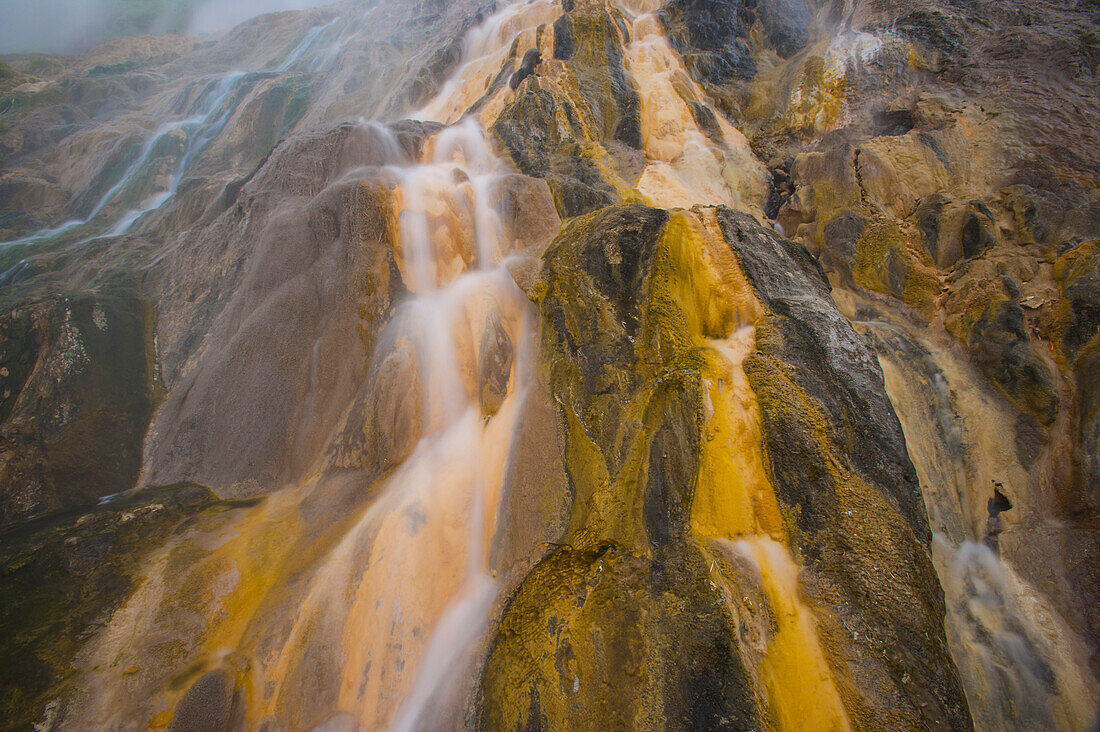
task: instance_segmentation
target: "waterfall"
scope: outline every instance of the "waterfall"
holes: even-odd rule
[[[160,208],[174,196],[190,166],[221,133],[237,108],[232,99],[240,90],[240,82],[247,77],[245,72],[235,71],[216,75],[202,83],[202,89],[190,107],[188,117],[160,124],[145,140],[134,159],[111,187],[103,194],[85,217],[66,221],[58,226],[42,230],[12,241],[0,242],[0,246],[24,245],[55,239],[75,229],[95,225],[95,232],[78,240],[81,244],[101,237],[118,236],[127,233],[142,216]],[[153,170],[151,164],[164,154],[162,147],[173,138],[182,138],[180,151],[174,158],[167,185],[162,190],[145,195],[138,207],[121,214],[111,223],[100,223],[101,214],[141,193],[140,187]]]

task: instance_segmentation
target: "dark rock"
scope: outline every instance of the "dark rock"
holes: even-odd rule
[[[1024,324],[1024,312],[1018,303],[1007,299],[989,301],[964,335],[964,339],[974,355],[975,361],[987,377],[1000,388],[1020,408],[1035,415],[1045,425],[1050,425],[1057,414],[1059,403],[1048,367],[1037,357],[1032,349]]]
[[[897,136],[904,135],[915,127],[913,111],[909,109],[903,108],[901,109],[885,109],[875,113],[874,118],[876,133],[880,135]]]
[[[1032,465],[1039,456],[1046,441],[1045,433],[1033,415],[1022,412],[1018,417],[1014,426],[1015,446],[1021,465]]]
[[[695,101],[691,101],[690,106],[693,118],[700,129],[707,137],[717,144],[721,144],[723,136],[717,117],[714,112],[710,107]]]
[[[529,575],[506,608],[484,670],[478,704],[481,729],[532,729],[629,728],[638,722],[639,710],[660,709],[652,725],[680,729],[757,730],[765,727],[751,680],[738,653],[738,642],[718,594],[707,582],[706,564],[698,550],[687,547],[682,555],[659,552],[651,559],[611,544],[581,551],[564,546],[542,561]]]
[[[756,7],[757,15],[762,23],[769,41],[781,58],[788,58],[804,48],[808,42],[810,25],[812,20],[812,10],[806,0],[757,0]]]
[[[554,176],[548,180],[559,212],[564,219],[586,214],[616,203],[616,196],[610,186],[587,182],[564,176]],[[586,171],[593,177],[599,176],[599,172],[594,165],[586,164]]]
[[[26,730],[41,722],[46,704],[60,697],[72,674],[71,661],[97,625],[132,594],[142,577],[144,559],[185,521],[209,509],[222,510],[230,506],[220,503],[207,488],[188,484],[140,491],[85,510],[79,509],[26,521],[0,531],[0,628],[0,655],[8,661],[0,666],[0,712],[7,727]]]
[[[169,728],[169,732],[226,732],[230,727],[234,697],[233,683],[223,671],[211,671],[200,677],[188,690],[178,705],[175,716]]]
[[[659,10],[658,17],[665,29],[671,44],[683,57],[688,69],[697,80],[717,84],[754,78],[756,71],[756,61],[744,40],[751,22],[751,15],[741,0],[670,0]]]
[[[965,213],[960,236],[960,241],[963,254],[967,258],[978,256],[996,243],[995,224],[992,217],[977,207],[975,207]]]
[[[804,247],[780,238],[743,213],[722,207],[718,215],[724,234],[738,254],[742,266],[757,292],[776,316],[776,327],[782,334],[782,357],[794,368],[800,382],[809,394],[820,401],[844,453],[851,456],[852,464],[883,492],[923,542],[929,539],[927,520],[914,469],[908,458],[901,426],[884,391],[882,374],[873,353],[831,302],[828,283],[816,260]],[[821,527],[826,517],[804,509],[802,519]]]
[[[535,68],[542,62],[541,52],[537,49],[530,49],[524,55],[520,67],[512,76],[509,81],[510,88],[514,90],[530,75],[534,74]]]
[[[508,333],[494,312],[487,320],[478,350],[478,396],[483,416],[492,416],[498,411],[507,394],[510,381],[513,358],[513,345]]]
[[[383,335],[367,377],[349,412],[342,429],[335,438],[331,450],[333,463],[339,468],[368,468],[368,475],[376,476],[395,466],[408,456],[423,432],[425,416],[423,412],[424,398],[419,365],[413,345],[398,325]]]
[[[624,67],[621,31],[612,16],[603,8],[593,5],[571,14],[579,48],[571,61],[571,67],[576,75],[580,92],[591,112],[590,117],[602,141],[617,140],[637,149],[642,149],[640,118],[641,101],[632,79]]]
[[[32,514],[78,507],[133,487],[141,469],[143,439],[153,408],[155,372],[152,338],[154,313],[150,302],[132,295],[109,296],[75,293],[14,312],[0,321],[0,331],[4,336],[0,350],[0,367],[8,372],[0,378],[0,412],[5,418],[0,425],[0,505],[3,525]]]
[[[858,707],[867,726],[928,726],[945,723],[956,728],[970,727],[968,707],[943,633],[944,600],[929,554],[930,532],[914,468],[910,463],[901,426],[886,395],[882,375],[874,353],[832,304],[827,284],[812,256],[801,246],[780,238],[746,214],[720,207],[718,219],[752,286],[770,311],[765,321],[757,325],[757,352],[748,356],[743,366],[760,405],[769,474],[789,522],[793,545],[800,554],[806,576],[800,585],[812,603],[842,608],[843,626],[819,626],[834,673],[862,679],[852,692],[863,699],[848,705],[850,715]],[[873,632],[891,649],[889,657],[873,661],[852,635]],[[894,700],[889,715],[882,714],[882,693]],[[903,579],[894,570],[903,565],[907,568]]]
[[[1076,370],[1078,377],[1078,406],[1080,413],[1079,437],[1084,455],[1081,468],[1079,482],[1083,489],[1082,494],[1087,502],[1094,510],[1100,506],[1100,338],[1094,338],[1082,352],[1076,363]]]
[[[680,384],[668,383],[654,395],[649,406],[650,411],[660,410],[659,415],[648,416],[648,420],[661,425],[654,435],[649,446],[644,513],[646,528],[651,544],[656,547],[686,540],[699,465],[699,438],[695,412],[690,404],[685,404]]]
[[[595,163],[582,155],[576,142],[574,129],[559,127],[556,113],[559,103],[576,115],[568,100],[560,100],[546,90],[533,90],[522,94],[504,110],[493,127],[493,131],[500,140],[516,165],[524,174],[547,179],[559,213],[564,218],[581,215],[614,203],[618,193],[605,179]]]
[[[560,130],[557,123],[556,110],[558,102],[554,95],[544,90],[530,90],[518,96],[516,100],[504,110],[491,129],[504,145],[513,161],[522,173],[535,177],[546,178],[551,172],[551,154],[566,140],[571,139],[572,130]]]
[[[862,214],[846,210],[833,218],[826,224],[823,233],[825,247],[822,256],[824,262],[839,269],[850,277],[852,269],[855,265],[857,253],[857,245],[867,225],[867,220]]]
[[[954,19],[937,10],[918,9],[911,12],[898,19],[894,24],[895,30],[905,38],[950,56],[958,54],[965,55],[963,44],[963,34]]]
[[[566,14],[561,16],[554,24],[554,58],[558,60],[569,60],[576,52],[577,48],[577,44],[572,17]]]
[[[547,252],[540,299],[545,353],[554,355],[548,366],[552,397],[560,411],[566,468],[573,495],[573,516],[558,548],[530,572],[506,607],[482,677],[479,708],[481,726],[488,729],[569,728],[630,725],[638,710],[651,705],[661,710],[659,724],[688,729],[757,729],[763,725],[730,619],[707,577],[706,563],[689,538],[688,521],[698,466],[698,425],[703,406],[699,364],[686,352],[664,347],[663,342],[685,336],[670,328],[676,306],[665,304],[673,281],[657,269],[668,213],[638,205],[610,207],[570,222]],[[607,474],[614,487],[593,478]],[[635,678],[645,668],[646,684]]]
[[[920,202],[912,217],[920,228],[925,248],[940,268],[951,268],[962,258],[971,258],[979,256],[999,241],[997,224],[991,211],[985,203],[977,200],[966,203],[953,201],[943,194],[937,193]]]
[[[1100,204],[1085,192],[1074,188],[1036,187],[1029,184],[1049,185],[1046,180],[1015,184],[1004,190],[1005,202],[1013,213],[1021,243],[1058,247],[1063,250],[1097,238],[1100,233]]]
[[[1055,273],[1060,281],[1062,293],[1070,307],[1069,322],[1062,339],[1068,352],[1074,354],[1100,332],[1100,242],[1094,241],[1085,244],[1065,254],[1056,262]]]

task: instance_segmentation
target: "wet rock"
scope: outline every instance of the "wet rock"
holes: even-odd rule
[[[205,674],[192,684],[178,705],[172,723],[169,727],[169,732],[222,732],[231,728],[234,700],[233,682],[224,671],[212,671]]]
[[[1025,315],[1019,304],[999,294],[980,289],[964,294],[964,303],[958,306],[960,314],[948,317],[947,327],[970,348],[976,363],[986,376],[1019,408],[1034,415],[1045,425],[1050,425],[1057,414],[1059,402],[1048,367],[1034,354],[1025,325]]]
[[[519,175],[506,175],[497,180],[492,191],[501,220],[505,240],[510,250],[524,250],[537,256],[543,252],[560,230],[561,224],[550,189],[545,181]]]
[[[331,436],[362,385],[370,351],[402,289],[393,246],[396,240],[389,186],[379,179],[347,180],[330,186],[343,175],[346,149],[367,155],[350,125],[291,140],[277,149],[240,193],[240,210],[228,209],[193,245],[182,249],[149,282],[165,305],[158,327],[166,374],[173,386],[154,426],[159,438],[151,443],[149,481],[171,482],[191,477],[222,491],[250,481],[269,491],[276,476],[304,470]],[[196,344],[183,336],[202,322],[208,333],[199,357],[188,361]],[[194,275],[185,281],[166,275],[178,266]],[[385,151],[375,150],[373,160],[385,162]],[[237,406],[233,411],[220,407],[229,400]],[[302,331],[316,334],[310,340],[299,337]]]
[[[722,208],[718,215],[724,235],[738,254],[746,274],[765,303],[792,329],[789,337],[794,338],[796,329],[806,348],[828,348],[827,369],[813,376],[830,382],[820,382],[809,391],[820,399],[840,399],[826,410],[838,430],[847,434],[844,445],[859,469],[867,471],[875,483],[890,491],[917,534],[927,537],[926,521],[913,470],[905,453],[900,426],[882,388],[882,376],[872,353],[834,306],[824,307],[816,316],[809,313],[816,303],[829,301],[829,285],[817,262],[804,248],[765,229],[744,213]],[[818,370],[809,351],[800,354],[793,350],[789,354],[797,368],[804,370],[806,380]],[[844,419],[839,414],[857,404],[861,406]],[[867,439],[874,434],[880,435],[874,445],[868,444]]]
[[[376,476],[397,465],[410,453],[422,434],[426,417],[423,413],[424,397],[419,365],[413,344],[400,335],[392,344],[385,339],[380,343],[367,379],[349,410],[343,426],[333,443],[331,461],[338,468],[367,468],[369,475]]]
[[[689,106],[691,110],[692,116],[699,128],[709,139],[717,144],[721,144],[722,136],[722,132],[715,112],[709,107],[701,103],[692,101]]]
[[[691,358],[690,333],[681,330],[683,303],[677,301],[676,239],[665,240],[667,212],[636,205],[611,207],[570,222],[545,255],[545,273],[536,289],[544,322],[544,353],[549,355],[550,391],[558,409],[573,510],[558,547],[528,574],[505,609],[481,681],[478,722],[486,728],[575,727],[598,723],[618,727],[757,728],[760,716],[729,620],[706,577],[703,559],[688,539],[688,518],[698,466],[698,421],[703,408],[698,361]]]
[[[915,472],[907,453],[902,429],[884,390],[882,374],[873,353],[831,302],[828,286],[815,261],[801,246],[779,238],[745,214],[720,208],[719,223],[753,287],[771,311],[766,321],[757,326],[757,351],[743,365],[760,403],[769,473],[789,521],[793,543],[810,575],[802,586],[816,607],[834,606],[841,620],[819,620],[828,659],[839,679],[862,679],[854,686],[839,682],[850,716],[864,724],[928,724],[948,718],[951,725],[970,726],[966,701],[943,635],[944,600],[929,555],[930,532]],[[889,658],[878,661],[859,647],[868,642],[867,632],[891,638]],[[896,706],[886,713],[879,694],[888,694]],[[904,579],[889,566],[906,566]],[[867,680],[883,685],[874,690]],[[865,541],[871,531],[876,541]]]
[[[219,506],[215,496],[207,489],[191,484],[141,491],[89,509],[56,514],[7,527],[0,534],[0,622],[6,630],[0,637],[0,652],[7,661],[0,669],[0,712],[8,725],[16,729],[42,722],[47,703],[59,699],[72,672],[70,662],[93,630],[140,584],[145,557],[187,519]]]
[[[155,366],[152,348],[153,311],[150,302],[127,293],[115,296],[74,293],[13,312],[0,323],[3,334],[0,379],[0,401],[5,419],[0,425],[0,475],[5,488],[0,495],[5,524],[36,514],[87,505],[100,497],[133,488],[141,466],[142,440],[152,412],[155,383]]]
[[[360,728],[358,721],[354,715],[347,713],[337,713],[325,721],[310,728],[309,732],[359,732]]]
[[[496,414],[508,393],[511,376],[513,356],[513,345],[511,339],[497,315],[493,313],[487,320],[478,349],[478,394],[482,415],[487,417]]]
[[[453,35],[445,38],[445,42],[437,47],[423,66],[419,68],[415,77],[406,90],[407,102],[413,107],[421,105],[437,93],[444,82],[454,71],[458,63],[463,59],[464,36],[467,31],[483,22],[490,11],[485,8],[479,8],[462,18]]]
[[[573,499],[572,488],[562,460],[564,452],[564,434],[561,428],[559,408],[551,400],[547,387],[541,380],[535,382],[527,391],[520,407],[520,420],[517,426],[513,452],[506,468],[503,497],[489,564],[498,572],[514,566],[531,566],[546,554],[547,548],[562,541],[569,522]]]
[[[935,194],[927,199],[922,201],[913,214],[913,218],[921,230],[925,247],[928,253],[940,267],[949,267],[959,259],[961,254],[956,247],[950,247],[951,241],[950,237],[945,235],[941,242],[940,231],[940,220],[945,208],[948,204],[948,199],[941,194]]]
[[[757,15],[762,23],[770,43],[782,58],[788,58],[804,48],[809,40],[809,29],[811,25],[812,13],[810,5],[804,0],[757,0],[756,7]]]
[[[575,367],[563,364],[560,378],[568,380],[554,389],[568,389],[567,402],[588,425],[588,432],[613,463],[622,459],[613,448],[625,392],[616,397],[614,391],[628,390],[638,377],[615,364],[635,362],[633,340],[638,337],[644,310],[644,286],[652,254],[668,217],[664,211],[638,206],[624,206],[605,209],[568,225],[543,258],[554,263],[549,280],[542,284],[541,306],[545,317],[556,329],[547,334],[567,345]]]

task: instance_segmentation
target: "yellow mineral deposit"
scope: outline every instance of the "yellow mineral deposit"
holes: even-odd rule
[[[764,681],[772,727],[777,730],[826,730],[839,732],[852,729],[829,667],[822,652],[813,615],[799,598],[798,566],[792,561],[786,547],[770,538],[758,536],[718,544],[726,551],[741,555],[758,568],[763,588],[776,626],[767,646],[759,671]]]
[[[530,3],[507,3],[480,26],[470,30],[463,42],[462,61],[457,70],[432,100],[412,117],[450,124],[459,121],[472,106],[487,93],[513,49],[518,49],[517,66],[525,50],[538,47],[536,30],[541,26],[552,24],[561,14],[560,5],[550,0],[536,0]],[[506,84],[497,94],[505,94]]]
[[[654,14],[648,12],[634,18],[632,40],[626,50],[627,67],[637,83],[641,99],[641,127],[646,156],[646,166],[636,186],[639,192],[655,206],[667,208],[689,208],[695,205],[725,205],[758,213],[766,188],[767,172],[751,152],[747,138],[719,115],[714,119],[722,137],[717,140],[708,139],[699,126],[692,111],[692,104],[710,105],[706,95],[689,76],[679,56],[670,46]]]
[[[926,60],[891,31],[826,30],[823,10],[797,52],[781,59],[759,21],[744,31],[759,73],[738,90],[741,116],[726,117],[669,41],[663,0],[561,0],[493,3],[447,53],[458,56],[420,110],[404,116],[442,123],[419,133],[424,139],[416,160],[406,139],[377,122],[368,127],[386,162],[345,161],[343,185],[363,175],[382,204],[355,257],[371,246],[391,247],[364,279],[394,280],[371,342],[387,349],[362,359],[364,392],[389,354],[405,381],[392,402],[362,418],[374,429],[409,432],[394,455],[361,472],[335,460],[330,450],[309,452],[295,477],[281,476],[262,491],[234,484],[225,493],[263,497],[214,502],[150,552],[137,583],[74,660],[87,728],[168,727],[190,687],[207,674],[224,674],[247,729],[320,729],[338,719],[361,729],[439,729],[433,705],[494,663],[501,689],[485,684],[509,722],[528,710],[602,725],[674,726],[663,686],[696,680],[660,645],[683,636],[630,634],[661,624],[713,628],[718,660],[747,675],[745,717],[775,730],[851,730],[875,713],[873,705],[908,694],[909,672],[865,671],[881,688],[855,700],[865,661],[889,651],[853,634],[823,593],[852,598],[884,589],[847,574],[894,561],[883,583],[922,613],[909,628],[945,630],[951,655],[917,666],[953,683],[956,666],[977,728],[1088,729],[1097,693],[1083,621],[1051,603],[1018,536],[1055,536],[1063,528],[1048,516],[1060,487],[1057,465],[1076,448],[1067,416],[1050,428],[1035,465],[1005,435],[1019,412],[988,384],[940,313],[949,273],[927,253],[921,202],[964,185],[967,163],[947,164],[975,149],[975,170],[1004,154],[990,115],[968,108],[952,117],[954,129],[875,135],[852,157],[859,179],[844,187],[828,169],[827,152],[804,147],[790,178],[803,174],[790,233],[823,254],[827,218],[841,209],[864,222],[852,237],[853,292],[831,271],[833,298],[868,342],[873,341],[904,440],[899,465],[913,462],[934,538],[928,563],[923,521],[834,435],[837,417],[768,344],[789,337],[778,322],[802,325],[761,286],[747,247],[787,244],[736,241],[723,226],[735,208],[764,224],[772,161],[753,147],[817,139],[854,121],[850,94],[855,79],[895,48],[909,49],[890,62],[916,74]],[[125,233],[187,186],[180,186],[190,158],[211,146],[227,157],[246,132],[217,140],[246,84],[275,83],[237,70],[162,94],[141,111],[73,136],[53,153],[77,162],[56,177],[71,189],[127,144],[123,178],[65,226],[84,227],[103,210],[118,214],[95,232]],[[822,455],[831,488],[819,486],[828,527],[811,529],[784,488],[773,442],[782,418]],[[547,102],[531,149],[578,164],[577,180],[550,164],[542,181],[501,158],[531,141],[493,126],[519,100]],[[321,17],[301,38],[278,31],[289,51],[264,67],[277,74],[310,61],[314,46],[335,59],[345,38],[342,21]],[[245,223],[266,190],[223,185],[198,210],[224,201],[226,227]],[[584,252],[572,260],[540,257],[564,218],[560,197],[580,210],[549,251]],[[522,523],[528,544],[498,562],[495,539]],[[536,74],[517,90],[507,83],[526,52],[543,54]],[[815,270],[792,296],[832,307]],[[850,542],[822,560],[808,534],[832,532]],[[896,299],[936,321],[920,327],[890,312]],[[698,453],[661,455],[658,428]],[[671,541],[647,502],[680,515]],[[556,32],[574,29],[570,59],[555,59]],[[600,688],[627,663],[633,689]],[[918,694],[897,718],[928,722]],[[989,500],[994,487],[1015,505],[999,519]],[[1061,366],[1071,356],[1046,343],[1041,363]],[[515,230],[523,215],[544,214],[537,233]],[[204,351],[172,353],[184,375]],[[185,151],[177,167],[157,162],[163,147]],[[998,522],[1042,528],[1001,537]],[[327,383],[317,379],[317,347],[307,376],[313,393]],[[584,328],[616,336],[578,346]],[[569,234],[600,232],[589,252]],[[116,194],[146,177],[151,193]],[[172,120],[171,108],[186,95],[187,118]],[[690,507],[645,491],[691,496]],[[1057,382],[1063,404],[1072,403],[1069,379]],[[518,489],[530,503],[508,515]]]
[[[153,727],[157,718],[169,718],[189,682],[227,658],[233,666],[232,649],[247,647],[252,619],[269,598],[268,593],[285,580],[285,570],[302,536],[297,507],[302,491],[287,491],[264,502],[257,510],[235,509],[207,518],[151,556],[142,587],[113,615],[109,628],[83,651],[78,665],[92,671],[96,692],[86,720],[92,726],[111,729],[145,717]],[[133,697],[126,689],[170,677],[180,682],[157,687],[153,697]],[[170,628],[189,628],[182,640],[169,640]],[[175,667],[175,658],[194,659],[188,668]]]
[[[699,477],[691,514],[691,528],[700,539],[718,540],[717,545],[747,559],[758,568],[768,605],[777,626],[767,645],[759,671],[764,682],[772,724],[778,730],[849,730],[847,716],[821,649],[812,612],[799,599],[798,568],[785,545],[786,532],[776,496],[764,468],[759,408],[741,364],[747,354],[755,349],[755,324],[765,313],[717,229],[713,211],[697,209],[693,214],[674,214],[669,223],[666,239],[687,244],[681,280],[690,283],[690,291],[681,296],[696,300],[696,310],[705,315],[695,326],[701,334],[719,324],[734,331],[726,338],[705,340],[710,350],[710,372],[704,394],[705,418],[701,446]],[[717,308],[698,297],[721,290],[724,303]]]

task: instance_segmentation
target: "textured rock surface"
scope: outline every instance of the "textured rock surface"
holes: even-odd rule
[[[203,729],[1089,729],[1100,701],[1100,100],[1096,92],[1099,16],[1091,3],[779,0],[545,0],[506,2],[383,0],[258,17],[214,38],[119,38],[76,57],[12,56],[0,68],[0,651],[0,711],[7,727]]]

